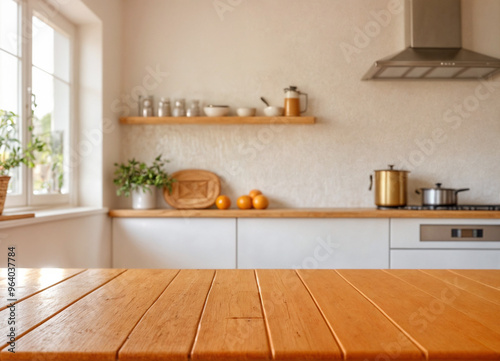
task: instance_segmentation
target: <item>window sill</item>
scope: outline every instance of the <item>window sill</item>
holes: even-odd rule
[[[35,218],[30,218],[15,220],[8,220],[0,222],[0,229],[16,227],[61,220],[73,218],[90,216],[109,213],[107,208],[91,207],[66,207],[64,208],[58,208],[23,210],[23,211],[11,209],[4,210],[4,215],[18,214],[23,213],[35,213]]]

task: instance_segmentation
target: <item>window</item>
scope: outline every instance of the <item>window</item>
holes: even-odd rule
[[[38,153],[35,168],[29,169],[24,166],[12,171],[6,207],[69,203],[71,190],[75,187],[71,181],[71,171],[70,157],[72,116],[74,107],[73,94],[73,75],[75,71],[73,64],[74,26],[41,0],[0,0],[0,109],[11,111],[19,115],[17,121],[19,136],[25,145],[34,134],[47,144],[45,151]]]

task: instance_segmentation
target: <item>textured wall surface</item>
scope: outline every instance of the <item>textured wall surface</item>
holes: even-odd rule
[[[234,198],[256,187],[269,196],[273,207],[314,207],[373,206],[373,195],[368,189],[370,172],[393,164],[411,171],[409,177],[410,203],[419,203],[413,188],[431,186],[437,182],[452,188],[470,187],[472,191],[458,195],[461,203],[500,203],[500,76],[486,84],[478,81],[360,81],[372,62],[405,48],[403,3],[390,0],[125,0],[123,28],[123,112],[135,115],[137,111],[132,99],[144,90],[156,97],[199,99],[206,104],[227,104],[234,108],[242,106],[264,107],[258,97],[263,96],[276,106],[283,103],[283,88],[292,84],[310,95],[308,115],[317,116],[317,124],[296,126],[245,125],[219,126],[184,125],[140,126],[122,126],[121,157],[151,161],[159,152],[170,159],[169,171],[191,168],[207,169],[217,173],[223,181],[222,192]],[[500,0],[463,0],[464,46],[500,58]]]

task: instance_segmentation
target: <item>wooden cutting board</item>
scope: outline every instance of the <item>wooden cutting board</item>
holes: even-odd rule
[[[164,190],[164,200],[171,206],[178,209],[202,209],[211,207],[220,193],[220,178],[215,174],[205,170],[189,169],[191,170],[184,170],[171,174],[175,181],[172,186],[172,191],[170,194],[166,188]]]

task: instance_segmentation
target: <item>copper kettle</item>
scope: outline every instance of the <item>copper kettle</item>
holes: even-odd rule
[[[400,170],[395,170],[393,165],[389,165],[389,169],[375,171],[375,204],[379,207],[399,207],[406,206],[407,198],[407,176],[410,171]],[[373,185],[373,176],[370,174],[370,185],[369,190],[371,190]]]

